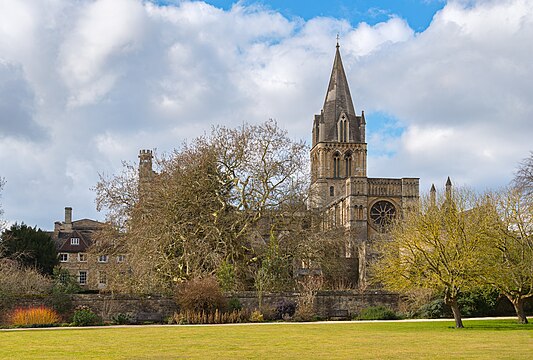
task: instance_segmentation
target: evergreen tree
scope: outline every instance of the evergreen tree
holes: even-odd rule
[[[1,235],[0,244],[1,253],[4,258],[9,258],[15,260],[24,267],[37,269],[40,273],[51,275],[55,266],[59,263],[57,255],[57,249],[50,235],[40,229],[30,227],[23,223],[19,224],[15,223],[10,228],[5,230]]]

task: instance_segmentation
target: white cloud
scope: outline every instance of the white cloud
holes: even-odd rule
[[[380,158],[373,166],[374,174],[390,173],[421,176],[423,186],[428,187],[431,182],[444,182],[448,174],[462,183],[477,187],[504,185],[510,178],[518,160],[526,156],[531,147],[533,105],[530,100],[533,93],[533,83],[529,80],[533,74],[532,57],[527,45],[533,42],[533,3],[524,1],[490,1],[472,3],[452,2],[436,15],[428,29],[405,42],[377,51],[362,59],[350,59],[354,69],[351,73],[352,93],[357,93],[362,104],[368,112],[383,111],[394,115],[406,129],[394,157]],[[368,146],[383,146],[381,143]]]
[[[213,124],[235,125],[274,118],[295,137],[309,140],[312,117],[322,106],[333,59],[336,33],[341,35],[341,49],[356,109],[365,109],[370,128],[380,130],[369,134],[369,176],[421,176],[423,186],[444,180],[447,175],[460,182],[480,187],[506,183],[517,161],[530,151],[533,109],[531,105],[533,65],[528,45],[533,41],[533,5],[528,1],[451,2],[435,16],[431,26],[422,33],[416,33],[398,16],[372,26],[332,18],[288,19],[273,11],[240,3],[225,11],[201,2],[182,1],[165,7],[138,0],[47,0],[0,2],[0,153],[1,173],[8,181],[2,197],[6,217],[50,229],[54,221],[62,218],[63,206],[73,206],[75,217],[97,217],[90,188],[97,180],[97,173],[115,173],[122,160],[136,161],[139,148],[168,151],[182,142],[208,131]],[[403,130],[389,132],[385,125],[375,126],[379,114],[389,114]]]
[[[110,90],[122,72],[122,67],[126,66],[127,56],[141,46],[145,14],[142,4],[134,0],[99,0],[94,2],[85,4],[78,10],[79,17],[62,45],[60,67],[63,78],[71,93],[69,101],[72,106],[86,105],[96,102]],[[114,59],[119,64],[113,64]]]

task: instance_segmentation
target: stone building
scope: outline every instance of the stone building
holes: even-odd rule
[[[403,210],[411,206],[416,206],[419,198],[419,178],[406,177],[402,178],[371,178],[367,176],[367,147],[365,130],[366,122],[364,111],[360,116],[356,114],[342,62],[338,42],[333,67],[322,110],[320,114],[314,116],[312,133],[311,164],[311,182],[310,207],[324,212],[324,226],[329,227],[344,227],[346,234],[345,257],[360,286],[365,284],[367,273],[367,266],[374,256],[371,245],[378,235],[386,235],[387,226],[393,218],[400,216]]]
[[[367,277],[367,266],[375,255],[371,246],[377,236],[387,236],[387,225],[406,208],[417,205],[419,197],[419,178],[408,177],[398,178],[371,178],[367,176],[367,147],[365,130],[366,122],[364,112],[357,116],[352,100],[340,53],[340,48],[337,44],[333,67],[322,110],[320,114],[314,116],[312,132],[311,165],[311,181],[309,207],[324,213],[324,226],[328,228],[335,227],[344,227],[346,235],[345,249],[342,255],[346,260],[351,271],[348,281],[354,284],[364,285]],[[139,194],[146,195],[155,173],[152,169],[152,151],[142,149],[139,154]],[[301,269],[303,274],[312,269]]]
[[[56,245],[61,268],[69,271],[70,275],[74,277],[83,290],[93,290],[105,288],[107,281],[105,269],[109,261],[124,261],[124,256],[111,259],[108,255],[104,254],[98,255],[88,254],[88,250],[94,242],[94,234],[103,227],[104,223],[89,219],[72,220],[72,207],[66,207],[64,221],[56,221],[54,225],[54,230],[51,235]]]

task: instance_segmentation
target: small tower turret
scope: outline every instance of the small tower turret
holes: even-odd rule
[[[436,189],[434,184],[432,184],[430,191],[430,205],[431,207],[435,207],[436,205]]]
[[[138,170],[139,182],[139,191],[140,195],[144,194],[148,189],[148,187],[153,177],[154,173],[152,166],[153,155],[152,150],[140,150],[138,157],[139,159],[139,166]]]
[[[451,199],[452,193],[452,183],[449,176],[448,177],[445,186],[446,195],[446,199],[449,200]]]

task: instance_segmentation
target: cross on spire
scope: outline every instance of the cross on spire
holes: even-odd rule
[[[339,39],[340,39],[339,33],[338,32],[336,38],[337,42],[336,47],[339,48],[340,47],[339,43]]]

